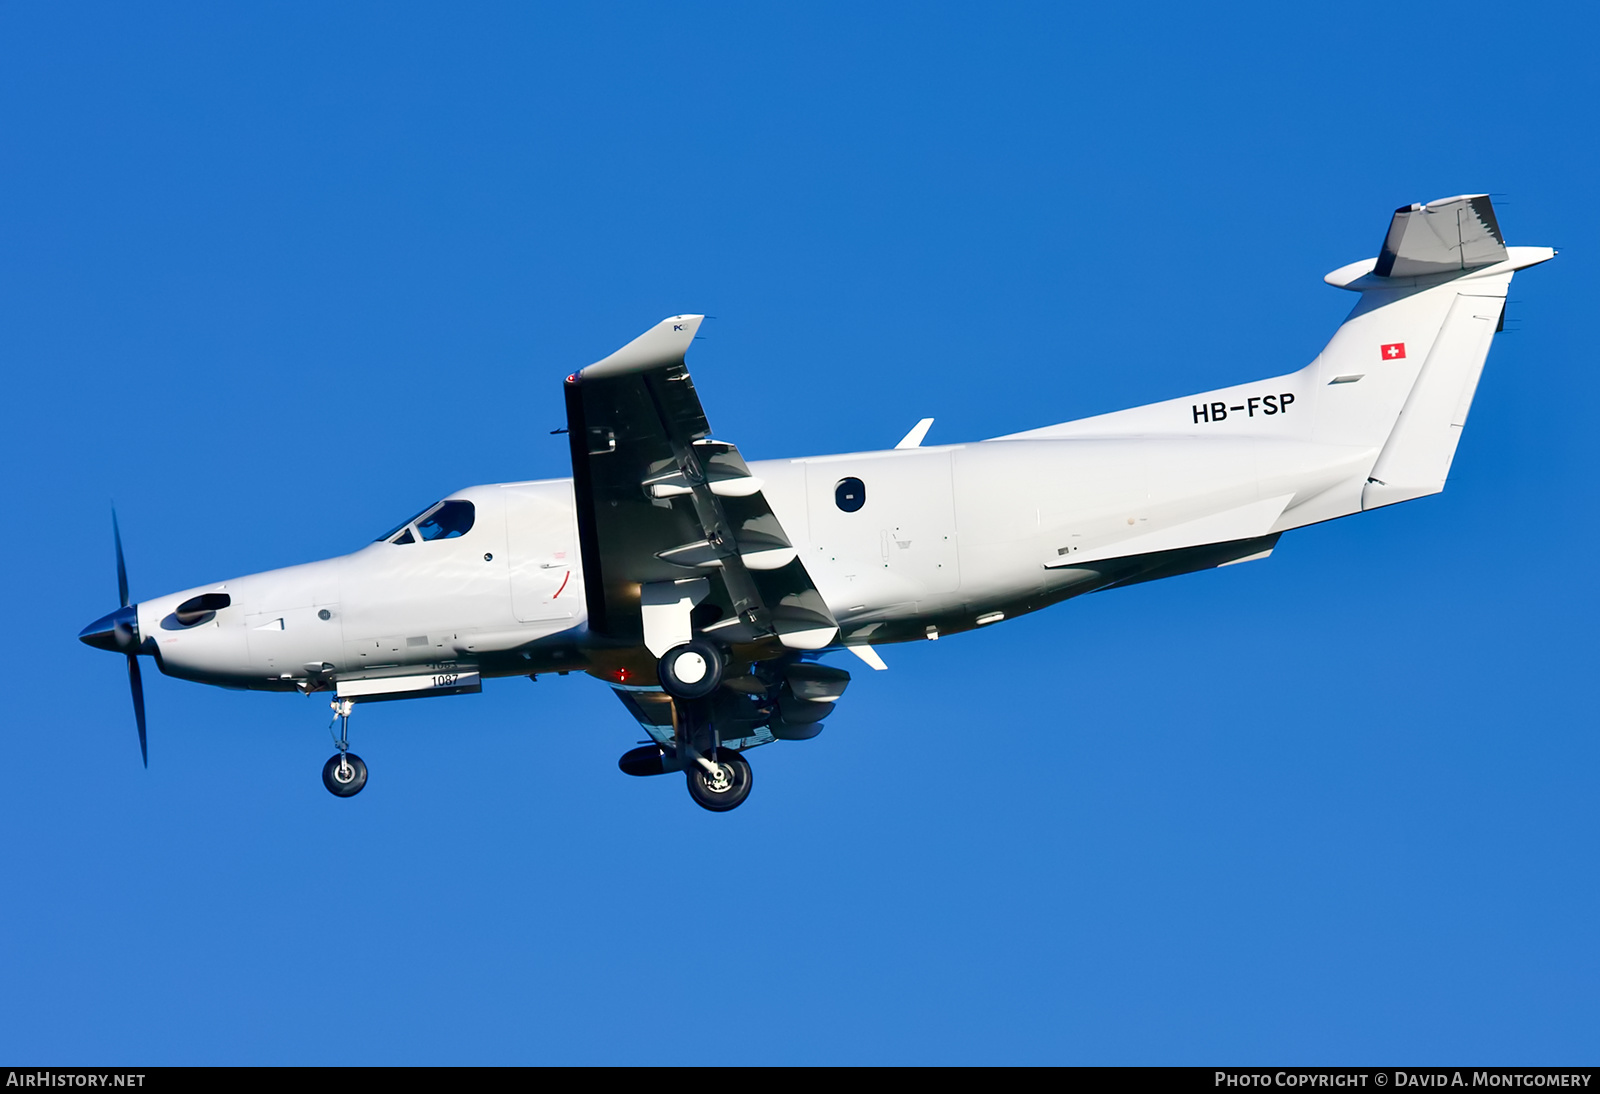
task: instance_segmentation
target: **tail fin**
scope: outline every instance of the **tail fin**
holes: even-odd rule
[[[1342,267],[1327,276],[1328,283],[1360,293],[1362,298],[1307,373],[1318,406],[1317,439],[1333,443],[1382,445],[1361,498],[1365,510],[1442,491],[1494,333],[1501,329],[1505,299],[1514,271],[1552,258],[1553,249],[1505,246],[1488,195],[1468,195],[1397,209],[1378,258]]]
[[[1396,210],[1379,256],[1351,264],[1327,275],[1328,284],[1360,293],[1359,301],[1316,360],[1294,373],[1012,435],[1008,438],[1179,435],[1274,437],[1378,453],[1360,499],[1361,508],[1368,509],[1442,491],[1514,271],[1553,258],[1552,248],[1505,247],[1489,197],[1472,194]]]

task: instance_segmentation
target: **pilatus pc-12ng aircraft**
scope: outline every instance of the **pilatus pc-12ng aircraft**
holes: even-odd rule
[[[478,692],[484,678],[582,671],[606,681],[651,740],[618,761],[633,776],[684,772],[692,799],[713,812],[736,808],[751,791],[750,749],[817,736],[851,677],[819,657],[843,649],[882,669],[875,647],[982,628],[1084,593],[1266,557],[1284,531],[1441,492],[1515,271],[1553,258],[1552,248],[1506,247],[1488,197],[1478,194],[1407,206],[1395,212],[1380,254],[1328,273],[1326,282],[1359,294],[1353,310],[1309,366],[1276,377],[974,443],[923,446],[925,419],[891,450],[748,463],[732,443],[714,438],[683,359],[703,317],[676,315],[564,381],[573,478],[468,487],[436,503],[353,554],[212,584],[130,604],[120,538],[116,538],[121,607],[81,631],[82,642],[126,656],[142,755],[148,756],[139,656],[150,655],[165,675],[232,688],[329,693],[340,731],[323,779],[332,794],[351,797],[366,785],[367,767],[348,748],[349,715],[357,703]]]

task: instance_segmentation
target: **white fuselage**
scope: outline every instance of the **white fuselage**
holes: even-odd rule
[[[649,739],[617,761],[632,776],[683,772],[693,800],[716,813],[737,807],[752,785],[743,752],[766,742],[814,738],[850,679],[840,666],[815,664],[816,653],[845,647],[882,669],[871,645],[934,638],[999,622],[1084,593],[1263,558],[1286,530],[1442,492],[1516,271],[1553,258],[1552,248],[1505,247],[1487,195],[1465,195],[1396,210],[1379,256],[1336,269],[1324,279],[1358,299],[1318,356],[1298,371],[975,443],[920,447],[932,419],[921,420],[893,450],[748,463],[735,446],[714,439],[683,359],[704,316],[675,315],[568,378],[563,388],[575,478],[472,487],[439,502],[377,542],[344,557],[263,573],[130,605],[118,538],[120,607],[79,632],[83,643],[126,656],[142,755],[146,742],[138,653],[153,653],[166,674],[229,687],[334,692],[339,753],[324,766],[324,786],[345,798],[365,785],[366,766],[348,751],[348,718],[355,703],[479,691],[483,677],[583,671],[609,682]]]
[[[1378,447],[1321,444],[1270,435],[1196,433],[1176,436],[1019,437],[967,444],[752,463],[769,503],[841,627],[841,644],[895,642],[962,630],[1024,613],[1107,583],[1119,560],[1206,543],[1248,539],[1357,511]],[[586,668],[590,644],[571,481],[565,479],[471,487],[450,496],[473,502],[477,517],[469,533],[449,540],[374,543],[346,556],[252,575],[139,603],[139,632],[153,639],[163,672],[229,687],[277,690],[326,687],[333,680],[468,666],[488,676]],[[227,592],[232,604],[199,626],[181,627],[171,613],[185,599],[204,592]],[[836,502],[836,487],[847,476],[861,480],[867,497],[860,509],[846,513]]]

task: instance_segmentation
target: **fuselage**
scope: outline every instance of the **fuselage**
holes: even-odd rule
[[[1324,280],[1359,297],[1318,357],[1294,372],[968,444],[921,447],[931,419],[921,420],[893,450],[750,463],[734,445],[715,439],[683,359],[705,316],[672,315],[562,384],[574,478],[475,486],[451,495],[352,555],[252,575],[131,605],[116,522],[120,607],[83,629],[81,641],[125,656],[142,756],[148,754],[139,654],[153,654],[166,674],[239,689],[330,691],[341,730],[322,778],[331,793],[348,798],[366,785],[366,765],[349,751],[348,718],[357,703],[479,691],[483,677],[584,671],[608,682],[648,739],[618,759],[619,770],[637,776],[682,772],[696,804],[719,813],[739,806],[752,786],[746,751],[767,743],[815,738],[851,678],[840,665],[816,664],[817,654],[842,647],[883,669],[872,645],[935,638],[1004,621],[1077,595],[1266,557],[1284,531],[1442,492],[1516,271],[1553,258],[1552,248],[1505,247],[1488,197],[1480,193],[1396,210],[1379,256],[1333,270]]]
[[[1183,436],[1024,437],[965,444],[751,463],[767,500],[840,625],[839,645],[874,644],[938,637],[1013,617],[1125,578],[1133,561],[1166,550],[1163,529],[1194,527],[1218,514],[1253,514],[1252,537],[1361,510],[1360,493],[1378,449],[1265,436]],[[336,681],[413,672],[477,671],[484,677],[587,670],[618,663],[603,656],[604,639],[589,632],[571,479],[472,486],[445,499],[470,505],[468,530],[427,540],[414,522],[346,556],[258,573],[139,602],[138,631],[166,674],[232,688],[321,690]],[[226,593],[228,606],[186,624],[174,612],[199,595]]]

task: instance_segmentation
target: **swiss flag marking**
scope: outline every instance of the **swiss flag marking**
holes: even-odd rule
[[[1404,343],[1397,343],[1393,344],[1385,344],[1381,346],[1381,355],[1384,360],[1393,360],[1404,359],[1406,355],[1405,347]]]

